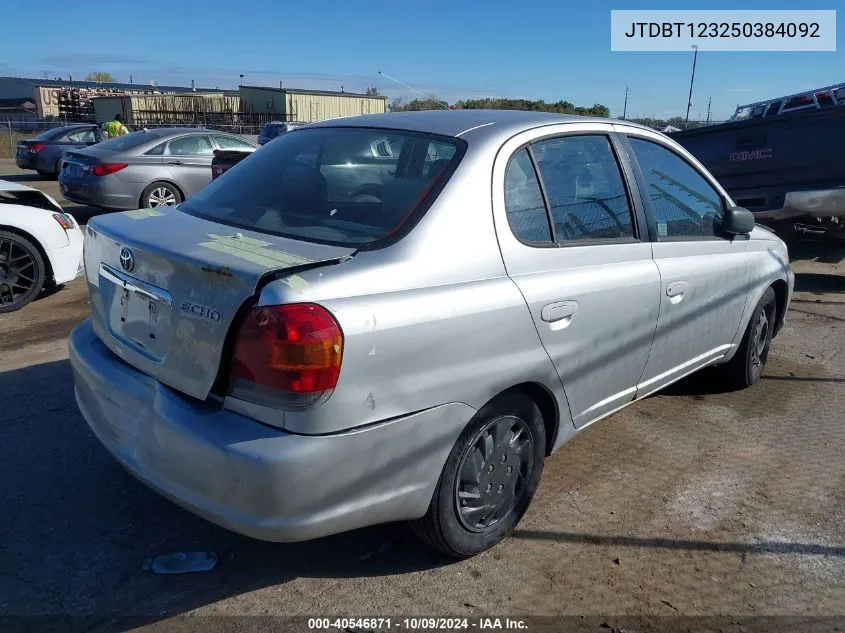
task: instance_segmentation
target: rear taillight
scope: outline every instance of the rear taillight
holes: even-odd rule
[[[44,143],[33,143],[28,146],[28,151],[31,153],[37,153],[44,149],[45,145]]]
[[[336,386],[340,371],[343,342],[343,335],[333,316],[324,308],[315,304],[291,304],[290,305],[255,307],[248,312],[238,332],[234,348],[231,370],[230,393],[233,397],[269,406],[300,408],[313,405],[329,394]]]
[[[128,167],[128,164],[124,163],[99,163],[90,167],[89,172],[95,176],[104,176],[109,175]]]
[[[66,231],[75,228],[75,226],[71,216],[63,213],[54,213],[52,216],[55,221]]]

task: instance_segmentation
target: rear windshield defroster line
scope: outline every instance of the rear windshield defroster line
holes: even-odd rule
[[[400,239],[412,229],[442,190],[467,150],[465,141],[452,137],[390,129],[337,126],[299,129],[283,135],[239,163],[180,206],[180,211],[231,226],[306,241],[368,250],[385,246]]]

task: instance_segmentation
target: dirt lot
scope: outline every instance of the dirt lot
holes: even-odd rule
[[[489,553],[461,563],[451,563],[421,548],[405,526],[384,526],[303,544],[282,545],[257,542],[221,530],[183,511],[136,482],[113,461],[88,430],[74,404],[65,338],[88,311],[86,290],[79,280],[12,315],[0,316],[0,391],[3,395],[0,434],[0,615],[86,615],[65,623],[70,630],[113,630],[130,628],[117,614],[144,616],[161,624],[178,615],[497,615],[557,614],[588,616],[589,630],[608,630],[612,616],[643,616],[656,627],[664,616],[730,616],[729,623],[745,616],[780,616],[769,622],[793,622],[781,616],[832,616],[824,630],[841,630],[845,615],[845,261],[845,249],[807,244],[792,248],[797,290],[784,332],[775,340],[764,379],[748,392],[721,393],[704,374],[635,405],[582,434],[548,461],[539,493],[516,535]],[[221,559],[210,573],[160,577],[140,570],[144,559],[164,552],[213,549]],[[31,181],[59,198],[56,182]],[[84,222],[96,210],[68,206]],[[246,628],[251,620],[228,620],[228,628]],[[7,162],[0,172],[18,174]]]

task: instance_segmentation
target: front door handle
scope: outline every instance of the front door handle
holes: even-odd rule
[[[677,281],[669,283],[666,287],[666,292],[667,296],[672,297],[676,297],[685,293],[689,287],[689,283],[685,281]]]
[[[543,321],[552,323],[570,318],[574,315],[577,310],[578,306],[577,302],[573,301],[565,301],[549,304],[544,306],[541,312],[541,317]]]
[[[183,161],[179,160],[172,160],[168,161],[168,164],[173,165],[182,165],[183,163]]]

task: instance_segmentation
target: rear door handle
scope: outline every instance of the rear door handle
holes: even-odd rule
[[[667,296],[671,297],[675,297],[681,295],[686,292],[689,287],[689,283],[685,281],[676,281],[668,284],[666,288],[666,292]]]
[[[183,163],[183,161],[179,160],[172,160],[167,162],[169,163],[167,164],[174,165],[182,165]]]
[[[543,321],[552,323],[570,318],[574,315],[577,310],[578,306],[577,302],[573,301],[565,301],[549,304],[544,306],[541,312],[541,317]]]

